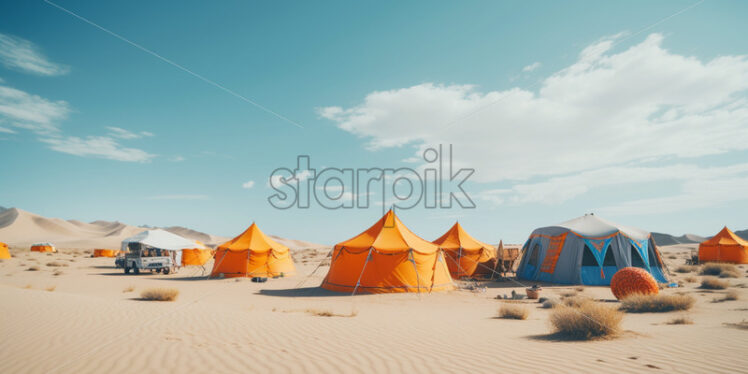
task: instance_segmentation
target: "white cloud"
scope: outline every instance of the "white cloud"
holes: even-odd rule
[[[30,94],[20,90],[4,85],[0,85],[0,118],[15,127],[30,130],[40,134],[46,134],[57,133],[59,130],[57,122],[66,118],[70,111],[69,105],[64,101],[51,101],[36,95]]]
[[[148,197],[149,200],[207,200],[211,198],[207,195],[193,194],[175,194],[171,195],[160,195]]]
[[[367,148],[374,149],[412,145],[418,147],[417,156],[425,147],[439,144],[453,144],[455,165],[476,168],[474,180],[485,182],[527,179],[533,177],[546,177],[659,160],[687,159],[748,149],[748,102],[745,92],[748,87],[748,59],[744,56],[720,56],[708,61],[672,53],[662,47],[663,37],[659,34],[651,34],[643,41],[623,51],[613,53],[611,40],[602,40],[584,49],[575,63],[547,77],[537,93],[519,88],[481,93],[470,85],[441,85],[429,83],[405,88],[370,93],[360,105],[350,108],[330,107],[318,109],[320,115],[337,123],[338,127],[368,140]]]
[[[242,188],[246,189],[250,189],[254,187],[255,183],[255,182],[250,180],[242,184]]]
[[[39,136],[39,141],[48,145],[51,150],[84,157],[96,157],[120,161],[137,162],[147,162],[156,156],[140,149],[121,146],[116,139],[132,139],[148,136],[144,131],[138,134],[116,127],[107,127],[110,132],[109,136],[89,136],[85,137],[67,136],[61,130],[59,123],[67,118],[71,110],[67,102],[63,101],[53,101],[7,86],[0,84],[0,122],[9,124],[12,128],[0,127],[0,132],[7,133],[15,133],[14,129],[22,129],[30,131]]]
[[[559,204],[583,195],[592,190],[628,184],[635,185],[673,181],[684,183],[684,186],[693,185],[699,186],[717,181],[725,181],[738,180],[748,177],[748,163],[716,167],[703,167],[692,165],[681,164],[653,167],[642,167],[630,166],[614,167],[592,170],[565,176],[550,178],[540,182],[515,184],[511,188],[486,190],[476,194],[477,198],[500,205],[505,204],[516,205],[528,203]],[[744,198],[745,194],[731,194],[725,199],[738,200]],[[704,199],[703,202],[710,202],[714,199]]]
[[[522,71],[525,72],[531,72],[537,69],[541,66],[541,63],[539,62],[535,62],[531,64],[524,67],[523,67]]]
[[[139,149],[122,147],[114,138],[103,136],[90,136],[83,138],[72,136],[60,136],[52,137],[40,138],[40,141],[48,144],[52,150],[73,155],[86,157],[89,156],[119,161],[134,162],[149,162],[155,155],[149,153]]]
[[[182,156],[178,155],[170,158],[170,161],[175,162],[181,162],[185,160],[186,159]]]
[[[152,133],[145,131],[138,133],[134,133],[128,130],[117,127],[108,126],[107,128],[110,132],[109,136],[116,138],[128,140],[131,139],[138,139],[144,137],[152,137],[153,135]]]
[[[69,67],[54,63],[48,60],[34,44],[25,39],[5,34],[0,33],[0,62],[8,68],[34,74],[47,76],[62,75],[69,72]]]
[[[599,209],[600,213],[608,214],[625,215],[658,214],[671,213],[718,206],[737,201],[748,200],[748,176],[717,179],[698,178],[685,181],[679,193],[659,197],[640,199],[611,205]]]

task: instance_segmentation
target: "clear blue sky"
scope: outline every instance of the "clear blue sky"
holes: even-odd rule
[[[477,171],[465,185],[477,209],[411,209],[398,212],[405,223],[424,238],[435,240],[458,218],[471,233],[486,242],[522,242],[535,227],[550,225],[593,211],[613,221],[654,231],[711,235],[725,225],[738,229],[748,228],[748,96],[748,23],[748,4],[738,1],[689,1],[451,2],[270,2],[266,1],[184,2],[123,1],[109,2],[58,0],[53,2],[303,126],[299,127],[242,100],[43,1],[0,2],[0,204],[59,218],[119,220],[130,224],[181,225],[218,235],[235,236],[255,220],[269,234],[330,244],[347,239],[369,226],[381,213],[380,205],[367,209],[273,209],[266,199],[275,192],[267,186],[272,169],[295,166],[297,155],[310,155],[313,167],[419,167],[407,159],[417,157],[422,146],[453,143],[456,161]]]

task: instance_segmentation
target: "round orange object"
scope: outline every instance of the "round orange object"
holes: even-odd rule
[[[611,280],[611,290],[616,298],[619,300],[629,295],[636,294],[658,294],[659,290],[657,282],[651,274],[644,269],[635,267],[626,267],[616,272]]]

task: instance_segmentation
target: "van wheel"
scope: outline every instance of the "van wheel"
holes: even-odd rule
[[[160,268],[156,269],[155,270],[156,273],[161,273],[162,269]]]
[[[140,273],[140,269],[136,266],[134,267],[133,268],[133,272],[134,274],[138,274]]]
[[[124,272],[125,274],[129,274],[130,272],[130,268],[128,267],[124,267]]]
[[[163,274],[168,275],[170,273],[170,269],[168,268],[164,268],[163,270]]]

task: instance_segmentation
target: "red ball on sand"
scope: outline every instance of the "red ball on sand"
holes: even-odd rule
[[[659,290],[658,284],[652,275],[644,269],[633,267],[626,267],[616,272],[611,280],[611,290],[616,298],[619,300],[633,294],[658,294]]]

